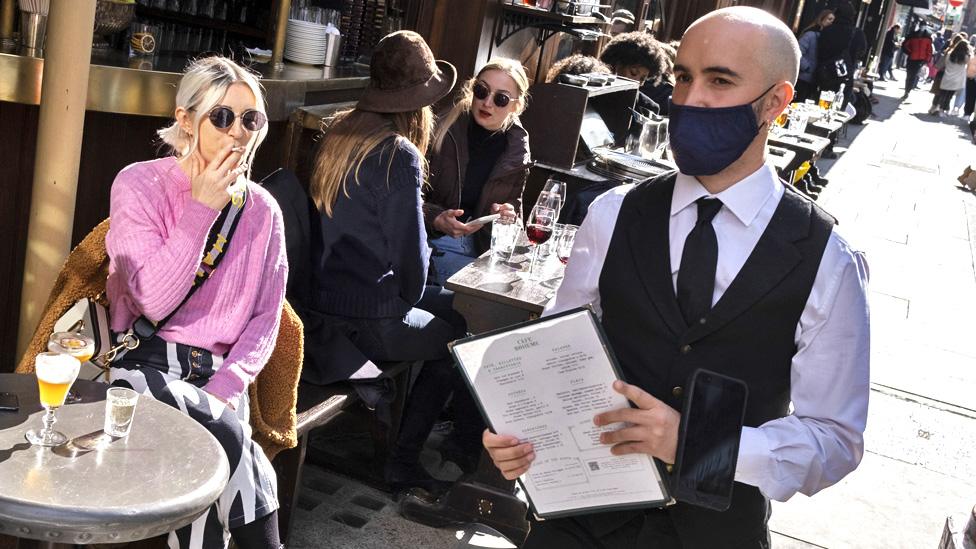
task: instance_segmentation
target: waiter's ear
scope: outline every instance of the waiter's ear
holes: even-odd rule
[[[794,97],[794,87],[792,83],[788,81],[783,81],[774,85],[766,95],[762,101],[760,111],[760,123],[764,122],[770,124],[783,112],[788,108]]]

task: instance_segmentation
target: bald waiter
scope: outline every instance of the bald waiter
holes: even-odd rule
[[[856,468],[862,456],[869,390],[869,320],[866,296],[867,268],[864,258],[837,230],[834,218],[779,180],[773,167],[765,161],[769,126],[791,101],[799,63],[799,47],[785,24],[755,8],[737,7],[715,11],[696,21],[683,36],[675,67],[676,81],[671,109],[670,143],[679,171],[634,186],[615,189],[595,200],[578,234],[564,280],[548,312],[590,304],[597,310],[626,382],[614,386],[636,406],[595,416],[597,426],[626,421],[630,426],[601,435],[615,454],[645,453],[668,464],[674,463],[684,388],[692,372],[703,367],[746,381],[749,393],[731,507],[723,513],[682,503],[663,509],[598,513],[534,523],[524,549],[722,548],[769,548],[769,499],[785,501],[798,492],[811,495],[835,483]],[[531,446],[504,434],[485,433],[484,444],[506,478],[515,478],[531,469],[535,454]]]

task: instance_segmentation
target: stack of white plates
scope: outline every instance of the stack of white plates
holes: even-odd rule
[[[314,65],[321,65],[324,61],[327,45],[327,27],[323,25],[289,18],[286,34],[284,57],[295,62]]]

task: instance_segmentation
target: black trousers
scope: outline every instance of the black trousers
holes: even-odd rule
[[[413,466],[417,464],[425,442],[448,400],[454,395],[454,406],[457,413],[456,432],[462,447],[480,449],[480,438],[484,425],[477,407],[446,345],[451,341],[465,336],[466,329],[464,318],[452,308],[453,293],[438,286],[426,286],[422,300],[402,318],[360,319],[345,319],[357,329],[351,340],[372,361],[408,361],[423,360],[424,364],[413,385],[401,421],[400,429],[390,460],[398,465]]]
[[[964,113],[967,117],[971,116],[976,108],[976,78],[967,78],[966,83],[966,98],[965,102]]]
[[[685,547],[666,512],[662,510],[649,510],[617,529],[598,537],[584,522],[574,518],[552,519],[540,522],[532,521],[530,533],[520,549],[700,549]],[[727,549],[769,549],[771,545],[768,528],[759,537],[733,547],[726,545]]]
[[[907,93],[914,89],[921,71],[925,65],[925,61],[915,61],[909,60],[907,67],[907,74],[905,86],[905,92]]]
[[[956,91],[954,90],[943,90],[941,89],[933,95],[932,108],[939,107],[942,111],[946,112],[950,110],[950,103]]]
[[[879,62],[878,75],[883,79],[893,79],[892,66],[894,59],[893,54],[889,56],[882,55]]]

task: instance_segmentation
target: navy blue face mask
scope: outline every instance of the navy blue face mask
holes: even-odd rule
[[[676,163],[682,174],[693,176],[705,176],[717,174],[735,162],[746,150],[758,134],[760,127],[752,105],[761,99],[776,85],[774,84],[753,101],[745,104],[731,107],[713,108],[678,105],[672,101],[670,105],[669,142]]]

